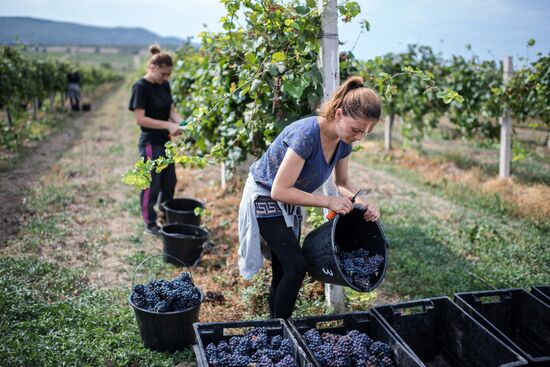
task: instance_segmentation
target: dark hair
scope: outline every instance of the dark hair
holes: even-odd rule
[[[160,67],[173,66],[173,62],[171,56],[167,53],[161,50],[160,46],[158,44],[154,44],[149,47],[149,50],[152,55],[148,63],[148,65],[154,65]]]
[[[332,122],[335,118],[336,109],[341,108],[345,116],[349,116],[355,119],[375,120],[379,120],[381,113],[381,104],[380,99],[376,92],[371,89],[365,87],[362,78],[358,76],[352,76],[346,80],[343,84],[339,86],[328,101],[321,106],[318,114],[327,121]]]

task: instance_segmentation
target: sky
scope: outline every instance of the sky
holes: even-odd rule
[[[391,52],[405,51],[407,44],[416,43],[430,46],[445,57],[455,54],[467,56],[474,54],[483,59],[501,60],[506,56],[536,59],[537,52],[550,53],[550,1],[542,0],[357,0],[362,9],[361,15],[351,24],[339,23],[339,38],[344,44],[340,49],[344,51],[352,49],[357,58],[365,59]],[[183,39],[189,36],[195,36],[204,30],[221,31],[220,17],[226,13],[223,5],[217,0],[18,0],[14,1],[2,0],[0,4],[0,16],[24,16],[102,26],[142,27],[162,36],[176,36]],[[368,19],[372,31],[361,34],[358,41],[360,19]],[[531,38],[536,40],[535,46],[528,50],[526,44]],[[470,51],[465,47],[471,45]]]

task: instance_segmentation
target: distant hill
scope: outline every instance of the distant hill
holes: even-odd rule
[[[143,28],[114,27],[110,28],[84,25],[75,23],[53,21],[27,17],[0,17],[0,44],[15,44],[17,39],[21,44],[42,45],[78,45],[101,46],[139,46],[157,43],[163,45],[178,46],[185,41],[175,37],[161,37]]]

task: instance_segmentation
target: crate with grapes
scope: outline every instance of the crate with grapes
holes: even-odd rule
[[[380,321],[368,312],[353,312],[339,315],[316,316],[288,319],[289,325],[308,356],[313,362],[316,367],[406,367],[421,366],[418,360],[381,325]]]
[[[260,367],[312,367],[312,364],[290,330],[282,319],[271,319],[262,321],[246,321],[211,323],[196,323],[194,326],[197,343],[195,350],[199,367],[247,367],[251,366]]]

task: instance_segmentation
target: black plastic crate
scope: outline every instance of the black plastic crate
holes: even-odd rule
[[[353,312],[343,314],[297,318],[293,318],[287,320],[292,330],[306,354],[316,367],[321,367],[302,336],[309,330],[315,328],[321,333],[326,332],[334,334],[343,335],[347,334],[350,330],[357,330],[362,333],[365,333],[374,340],[383,342],[387,344],[392,348],[393,354],[393,359],[398,367],[405,367],[422,366],[418,360],[390,333],[383,327],[379,320],[374,317],[371,313],[365,312]]]
[[[283,319],[272,319],[257,321],[253,320],[249,321],[224,322],[216,323],[197,323],[193,324],[195,332],[197,343],[194,349],[197,359],[197,363],[199,367],[208,367],[208,363],[206,355],[206,346],[211,343],[218,343],[223,340],[227,341],[234,336],[243,336],[247,330],[254,328],[261,327],[266,328],[269,337],[279,335],[292,341],[294,351],[293,355],[300,367],[312,367],[313,365],[289,328],[285,323]]]
[[[455,297],[457,304],[508,345],[527,359],[531,365],[550,366],[550,307],[524,289],[505,289],[499,290],[457,293]]]
[[[545,304],[550,306],[550,285],[545,285],[547,286],[535,286],[531,288],[531,293],[545,303]]]
[[[502,342],[454,303],[447,297],[438,297],[390,305],[375,306],[372,311],[382,323],[391,332],[422,362],[422,366],[450,366],[454,367],[463,366],[489,367],[498,366],[519,366],[526,365],[527,361]]]

